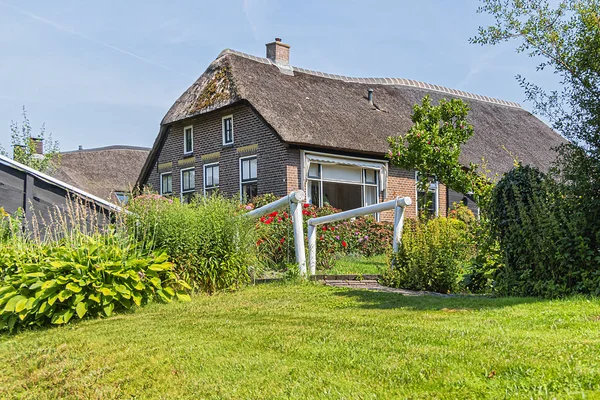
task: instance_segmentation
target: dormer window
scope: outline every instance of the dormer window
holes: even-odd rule
[[[230,145],[234,143],[233,124],[233,115],[229,115],[222,118],[222,127],[223,145]]]
[[[193,152],[193,126],[188,126],[184,128],[184,154],[189,154]]]

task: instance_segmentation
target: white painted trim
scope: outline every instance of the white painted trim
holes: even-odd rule
[[[361,202],[364,206],[366,194],[365,188],[366,186],[377,187],[377,204],[381,203],[381,195],[384,186],[382,182],[383,178],[381,171],[378,173],[377,184],[369,184],[365,182],[365,177],[364,170],[377,168],[367,168],[363,166],[356,166],[361,169],[361,182],[348,182],[323,179],[322,163],[314,162],[320,165],[320,178],[308,178],[308,169],[305,170],[306,166],[311,164],[306,162],[307,156],[314,155],[320,156],[325,156],[332,159],[346,159],[351,160],[364,161],[382,165],[387,171],[389,161],[366,158],[339,155],[335,154],[309,151],[305,150],[301,150],[301,177],[303,181],[304,192],[306,193],[308,199],[309,192],[312,199],[312,194],[309,189],[309,181],[316,181],[320,182],[320,203],[323,204],[323,182],[330,182],[361,186],[362,190],[362,198]],[[376,214],[376,219],[379,220],[379,214]],[[387,172],[385,175],[385,179],[387,179]]]
[[[415,171],[415,207],[416,215],[419,216],[418,201],[418,185],[417,187],[419,171]],[[436,201],[435,217],[439,217],[439,208],[440,204],[439,198],[440,200],[439,191],[439,182],[437,179],[435,182],[436,187],[435,191]]]
[[[183,191],[183,173],[186,171],[195,170],[195,167],[191,167],[189,168],[185,168],[180,170],[180,201],[183,201],[183,194],[192,193],[192,192],[196,192],[195,183],[195,175],[194,178],[194,190]]]
[[[194,132],[193,125],[188,125],[190,126],[185,126],[183,130],[184,153],[184,155],[191,154],[193,153],[194,145]],[[186,151],[186,131],[187,129],[191,129],[191,145],[192,149],[190,151]]]
[[[255,155],[240,157],[239,160],[239,166],[238,170],[239,178],[239,184],[240,202],[244,201],[243,200],[242,185],[244,183],[249,183],[258,182],[258,157],[255,153]],[[249,181],[245,182],[242,183],[242,160],[251,159],[256,157],[257,161],[257,176],[256,180]]]
[[[211,163],[205,164],[203,166],[203,195],[206,196],[206,188],[207,190],[206,183],[206,168],[208,167],[212,167],[216,165],[219,166],[219,162],[215,162]],[[220,185],[219,185],[215,187],[211,187],[210,189],[218,189]],[[220,166],[219,168],[219,184],[220,182]],[[214,176],[213,174],[213,178],[214,180]]]
[[[234,132],[234,127],[233,114],[231,114],[222,117],[222,142],[223,146],[226,146],[233,145],[235,141]],[[225,142],[225,129],[224,120],[228,118],[229,118],[231,119],[232,141],[228,143]]]
[[[104,206],[115,211],[122,212],[123,208],[89,193],[50,176],[15,161],[7,157],[0,155],[0,163],[17,169],[27,173],[37,178],[60,187],[68,191],[79,195]]]
[[[172,190],[173,183],[172,176],[173,175],[172,171],[168,171],[170,172],[166,172],[160,173],[159,178],[160,179],[159,184],[159,193],[161,196],[165,195],[163,189],[163,175],[171,175],[171,192],[166,194],[171,195],[172,195],[173,191]]]

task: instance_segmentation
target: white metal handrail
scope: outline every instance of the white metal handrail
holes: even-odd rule
[[[398,249],[399,242],[400,244],[404,220],[404,208],[412,204],[412,199],[408,197],[405,197],[385,202],[358,208],[329,215],[310,219],[307,223],[308,227],[308,238],[309,260],[310,274],[313,275],[316,273],[316,249],[317,244],[316,239],[316,227],[319,225],[330,223],[389,210],[394,210],[394,226],[393,249],[395,253]]]
[[[298,190],[290,193],[289,195],[249,212],[243,215],[250,217],[259,217],[281,209],[289,205],[292,218],[294,238],[296,262],[298,266],[301,276],[305,276],[307,271],[304,241],[303,226],[302,205],[306,196],[302,190]]]

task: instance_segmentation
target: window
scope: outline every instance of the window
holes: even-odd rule
[[[313,162],[309,165],[307,190],[310,203],[320,207],[325,205],[329,205],[342,210],[348,210],[379,203],[379,171],[374,169],[334,164],[322,164]]]
[[[162,173],[160,176],[160,194],[163,195],[171,195],[172,193],[172,174],[173,173],[170,172],[166,173]]]
[[[193,126],[189,126],[184,128],[184,154],[188,154],[193,152]]]
[[[217,162],[213,164],[208,164],[204,166],[204,192],[205,196],[210,196],[213,192],[217,190],[219,186],[219,166]]]
[[[117,199],[120,204],[125,205],[128,203],[129,197],[129,193],[124,192],[120,191],[114,192]]]
[[[417,203],[416,201],[418,215],[423,216],[430,218],[434,217],[438,215],[438,198],[439,200],[438,191],[438,183],[434,176],[428,178],[428,187],[426,191],[421,190],[417,185]],[[420,178],[419,172],[416,172],[415,177],[417,183]]]
[[[233,128],[233,115],[229,115],[222,118],[222,127],[223,141],[223,145],[229,145],[234,143]]]
[[[257,158],[255,157],[243,158],[240,159],[240,169],[241,191],[241,199],[243,202],[250,201],[257,195]]]
[[[181,198],[183,202],[189,202],[193,197],[195,193],[195,170],[196,169],[192,168],[181,170]]]

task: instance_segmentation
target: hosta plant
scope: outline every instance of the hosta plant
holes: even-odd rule
[[[176,276],[166,254],[142,254],[132,245],[123,246],[117,235],[81,236],[82,244],[77,247],[62,244],[49,244],[24,248],[17,243],[6,246],[0,259],[2,279],[0,286],[0,330],[13,331],[17,328],[67,323],[76,316],[80,319],[86,317],[109,316],[114,312],[141,306],[153,300],[167,302],[175,298],[186,301],[190,299],[185,289],[191,288]]]

